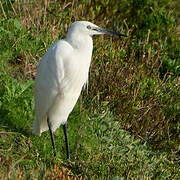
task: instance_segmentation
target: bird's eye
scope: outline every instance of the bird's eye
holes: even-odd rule
[[[89,29],[90,31],[91,27],[90,24],[89,26],[88,24],[87,29]]]

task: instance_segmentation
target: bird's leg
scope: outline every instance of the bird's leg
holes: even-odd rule
[[[70,159],[70,156],[69,145],[67,133],[67,121],[63,126],[64,133],[65,137],[66,151],[67,155],[67,159]]]
[[[56,156],[57,152],[56,151],[56,147],[54,139],[54,135],[52,131],[51,125],[49,120],[49,116],[47,119],[47,123],[49,128],[51,138],[52,144],[54,151],[54,156]]]

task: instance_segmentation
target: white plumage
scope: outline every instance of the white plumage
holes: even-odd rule
[[[92,23],[84,21],[78,21],[73,23],[68,31],[66,38],[61,40],[56,41],[48,50],[40,62],[38,68],[35,83],[35,106],[36,118],[33,125],[33,133],[37,135],[41,135],[41,133],[49,129],[47,119],[48,117],[53,132],[62,124],[66,123],[68,117],[76,103],[81,92],[82,88],[88,80],[89,69],[92,55],[93,45],[92,36],[98,34],[105,34],[122,35],[122,34],[100,28]]]

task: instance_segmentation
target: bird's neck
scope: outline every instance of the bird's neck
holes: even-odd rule
[[[88,51],[92,52],[93,46],[93,41],[91,36],[84,35],[83,37],[83,35],[71,34],[71,35],[66,38],[66,39],[71,45],[74,49],[78,49],[84,51]]]

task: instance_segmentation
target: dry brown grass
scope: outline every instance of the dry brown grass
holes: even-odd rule
[[[27,175],[28,173],[31,174],[31,179],[35,180],[39,178],[39,174],[41,173],[44,174],[45,179],[48,180],[54,180],[52,179],[61,180],[82,180],[82,176],[81,175],[75,176],[72,172],[72,171],[65,167],[64,166],[60,167],[55,163],[53,169],[42,170],[41,168],[31,170],[27,170],[25,173],[23,169],[19,164],[25,157],[26,156],[22,156],[20,159],[15,162],[14,161],[12,157],[7,158],[9,159],[5,159],[2,157],[0,157],[0,171],[1,175],[0,179],[2,180],[11,179],[13,178],[17,180],[23,179],[27,179],[28,178]],[[38,173],[38,177],[36,176]],[[28,171],[30,172],[27,172]]]

